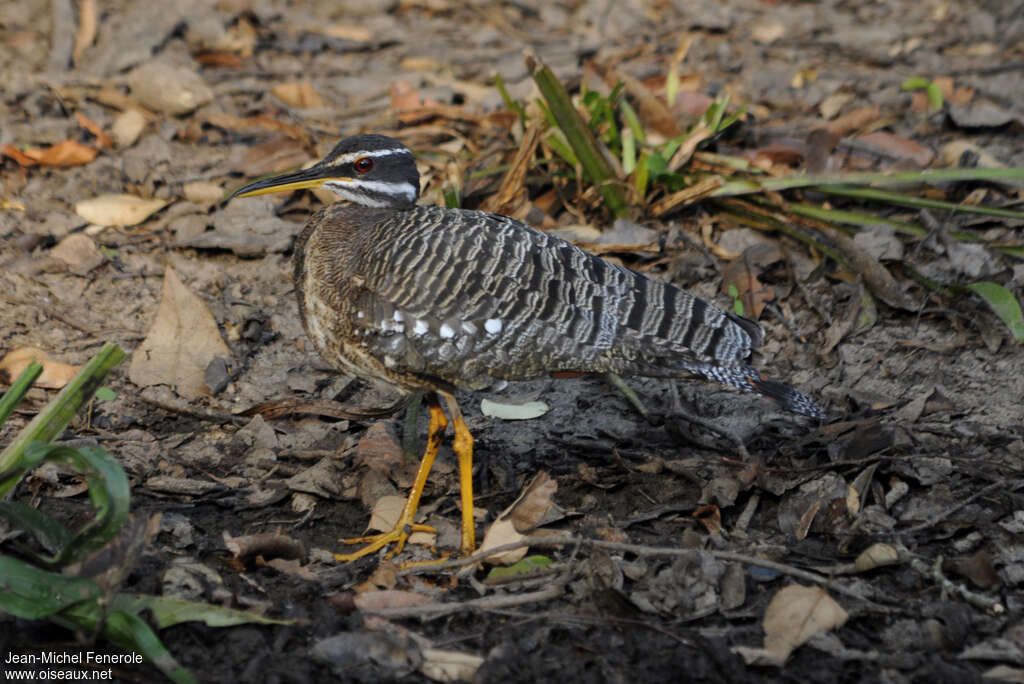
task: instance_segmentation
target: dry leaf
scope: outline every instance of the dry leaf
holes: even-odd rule
[[[81,111],[76,111],[76,119],[79,125],[86,129],[96,137],[97,146],[101,148],[112,147],[114,142],[111,139],[102,129],[98,124],[89,118]]]
[[[524,489],[516,501],[501,513],[486,533],[480,548],[481,552],[524,539],[526,534],[541,524],[554,506],[552,499],[558,484],[544,471],[540,471]],[[492,555],[487,558],[488,562],[498,564],[513,564],[524,558],[528,550],[526,546]]]
[[[761,282],[758,277],[769,266],[783,259],[783,254],[776,243],[759,242],[752,245],[744,250],[740,258],[730,263],[723,274],[722,291],[730,297],[738,298],[743,306],[742,315],[753,320],[758,320],[765,306],[777,297],[774,288]]]
[[[104,226],[131,226],[140,223],[164,207],[168,202],[157,199],[147,199],[125,194],[104,194],[91,199],[78,202],[75,206],[75,212],[82,218],[94,224]]]
[[[860,553],[854,563],[855,569],[859,572],[865,572],[876,568],[898,563],[900,560],[899,552],[896,548],[888,544],[880,543],[875,543]]]
[[[73,272],[84,275],[106,261],[106,257],[91,238],[81,233],[75,233],[65,237],[55,246],[50,251],[50,255],[68,265]]]
[[[466,682],[473,681],[477,671],[484,662],[484,658],[475,655],[453,651],[428,648],[422,649],[423,661],[420,667],[420,672],[434,681],[443,682]]]
[[[370,531],[388,532],[393,529],[398,521],[404,508],[406,500],[403,496],[385,495],[380,497],[375,504],[371,513],[371,518],[366,529]],[[436,543],[436,535],[428,532],[417,531],[408,536],[407,543],[433,547]]]
[[[98,27],[98,15],[96,5],[96,0],[81,0],[78,4],[79,24],[75,39],[72,56],[73,64],[77,66],[81,64],[82,52],[94,42]]]
[[[271,93],[287,105],[301,109],[322,108],[326,106],[325,102],[313,87],[312,83],[308,81],[294,81],[280,84],[274,87]]]
[[[175,388],[178,394],[187,399],[193,399],[209,394],[204,378],[207,367],[216,356],[230,357],[230,351],[222,340],[215,319],[203,301],[184,286],[172,268],[168,266],[165,270],[162,300],[155,320],[146,337],[133,353],[129,373],[131,381],[141,387],[164,383]]]
[[[481,411],[484,415],[505,420],[528,420],[542,416],[551,409],[544,401],[532,401],[521,404],[510,404],[497,402],[484,398],[481,402]]]
[[[767,608],[763,622],[765,633],[764,649],[740,646],[733,649],[749,664],[782,666],[795,649],[817,634],[840,627],[846,622],[848,616],[845,610],[822,589],[791,584],[777,592]]]
[[[27,148],[20,150],[12,145],[5,145],[0,149],[1,153],[13,159],[24,168],[38,165],[60,167],[68,167],[86,164],[92,161],[98,155],[98,150],[78,142],[70,140],[66,140],[52,146],[44,148]]]
[[[134,98],[149,110],[172,115],[183,115],[213,101],[214,94],[198,73],[190,69],[155,60],[140,65],[129,76],[129,82]]]
[[[54,360],[43,350],[33,347],[24,346],[13,349],[0,360],[0,383],[9,386],[27,367],[33,361],[42,364],[43,370],[33,386],[51,389],[61,389],[79,372],[80,367],[70,365]]]
[[[142,111],[136,108],[129,108],[120,113],[115,119],[112,128],[112,135],[119,148],[123,148],[128,147],[135,143],[145,128],[146,124],[146,119]]]
[[[362,611],[371,612],[392,608],[401,608],[434,604],[436,600],[426,595],[420,593],[409,591],[389,589],[390,590],[372,590],[356,594],[354,598],[355,607]]]

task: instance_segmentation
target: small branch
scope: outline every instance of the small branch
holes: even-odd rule
[[[371,609],[362,612],[388,618],[402,618],[417,617],[423,619],[434,619],[455,613],[467,611],[485,611],[502,609],[554,599],[562,595],[566,581],[559,581],[542,590],[514,595],[501,594],[458,602],[402,607]]]
[[[473,565],[494,554],[524,547],[544,547],[551,548],[571,545],[597,548],[634,554],[643,557],[671,557],[692,555],[695,550],[641,545],[605,541],[568,536],[530,538],[488,549],[485,553],[478,553],[466,558],[423,567],[412,567],[401,570],[399,575],[418,574],[458,568]],[[836,592],[861,601],[880,613],[890,613],[891,609],[875,602],[858,591],[836,583],[833,578],[808,571],[786,564],[745,554],[726,551],[708,550],[701,552],[710,554],[718,560],[731,561],[767,568],[789,576],[826,587]]]
[[[1001,615],[1005,612],[1005,608],[997,599],[976,593],[946,578],[941,572],[941,559],[931,567],[922,559],[916,557],[910,559],[910,565],[915,571],[939,584],[943,592],[959,596],[968,603],[993,615]]]

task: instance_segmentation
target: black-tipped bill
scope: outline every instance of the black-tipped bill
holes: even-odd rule
[[[325,174],[325,169],[319,166],[313,166],[308,169],[297,172],[259,180],[239,188],[230,195],[229,200],[239,197],[249,197],[271,193],[320,188],[327,182],[353,182],[351,178],[329,174]]]

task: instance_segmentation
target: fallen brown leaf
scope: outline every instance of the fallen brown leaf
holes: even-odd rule
[[[283,83],[276,86],[271,90],[272,94],[290,106],[301,109],[309,109],[324,108],[326,104],[322,97],[316,91],[310,81],[299,81]]]
[[[99,149],[113,147],[113,141],[102,129],[99,125],[80,111],[76,111],[76,119],[80,126],[86,129],[96,137],[96,142]]]
[[[10,350],[0,361],[0,383],[9,386],[27,367],[32,362],[40,363],[43,367],[43,371],[34,384],[35,386],[50,389],[61,389],[79,372],[80,367],[63,363],[51,358],[45,351],[34,347],[24,346]]]
[[[167,205],[166,201],[158,199],[145,199],[131,195],[123,194],[104,194],[91,199],[81,201],[75,204],[75,212],[82,218],[94,224],[104,226],[130,226],[139,224]]]
[[[813,636],[842,626],[848,618],[847,612],[823,590],[817,587],[790,585],[777,592],[767,608],[763,622],[765,634],[764,648],[756,648],[741,646],[733,648],[748,664],[782,666],[793,651]]]
[[[39,165],[63,168],[81,165],[91,162],[98,155],[98,150],[84,144],[70,140],[66,140],[51,146],[43,148],[27,148],[20,150],[11,145],[4,145],[0,150],[5,155],[13,159],[21,166],[28,167]]]
[[[230,358],[230,351],[220,336],[216,321],[204,302],[182,283],[173,269],[169,265],[165,270],[162,301],[153,324],[146,337],[133,353],[129,371],[129,380],[141,387],[159,384],[171,385],[184,398],[193,399],[210,394],[204,380],[206,368],[214,358],[220,356]]]

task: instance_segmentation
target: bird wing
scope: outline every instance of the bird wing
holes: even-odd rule
[[[757,324],[727,313],[674,286],[612,264],[510,218],[484,212],[418,207],[390,215],[367,255],[368,268],[358,309],[369,314],[363,319],[365,342],[375,353],[390,358],[393,367],[463,385],[482,385],[499,378],[519,379],[559,370],[604,371],[667,375],[699,366],[738,366],[762,338]]]

